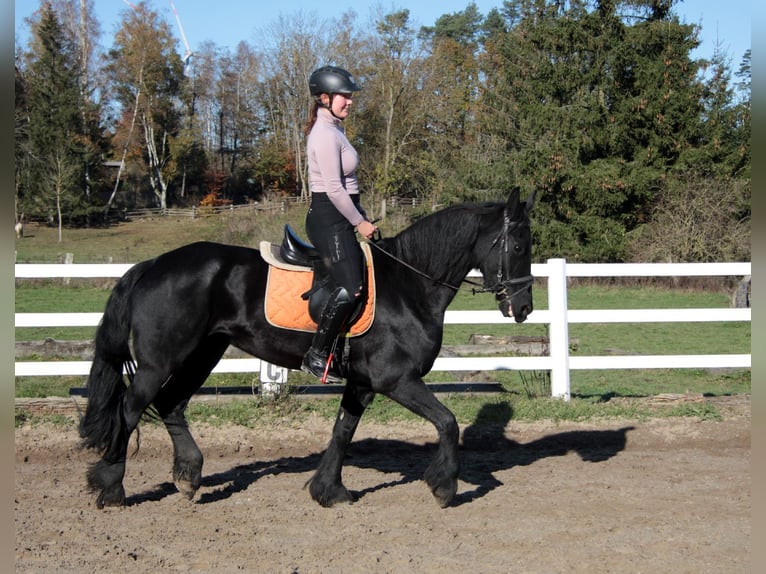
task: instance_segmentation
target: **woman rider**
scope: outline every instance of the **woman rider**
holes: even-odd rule
[[[311,203],[306,218],[307,235],[321,255],[336,285],[324,307],[311,345],[302,362],[302,370],[326,381],[340,382],[343,378],[332,363],[332,354],[338,337],[352,313],[364,297],[364,278],[365,268],[362,250],[355,236],[355,231],[369,240],[378,229],[367,218],[359,199],[359,189],[356,174],[359,158],[357,153],[346,137],[342,125],[343,120],[348,117],[353,93],[361,89],[347,70],[333,66],[324,66],[314,71],[309,78],[310,93],[314,98],[305,132],[307,139],[307,159]]]

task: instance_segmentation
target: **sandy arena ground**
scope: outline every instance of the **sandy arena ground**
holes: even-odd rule
[[[421,478],[433,451],[436,434],[429,424],[361,425],[344,469],[344,482],[358,497],[357,502],[326,509],[313,502],[303,484],[310,478],[331,431],[331,422],[320,419],[256,429],[191,427],[205,456],[203,485],[192,503],[183,498],[172,485],[170,440],[161,428],[142,425],[140,451],[128,461],[126,481],[127,507],[96,510],[94,495],[85,488],[84,473],[94,454],[77,450],[77,432],[46,426],[16,428],[15,490],[16,572],[31,573],[254,572],[294,574],[421,573],[425,574],[540,573],[745,573],[751,571],[751,476],[750,401],[734,400],[722,408],[725,420],[662,419],[571,424],[511,422],[504,427],[462,428],[462,467],[456,503],[440,510]]]

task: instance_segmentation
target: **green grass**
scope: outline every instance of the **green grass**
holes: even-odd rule
[[[583,422],[599,420],[625,420],[642,421],[660,417],[691,417],[703,420],[720,420],[724,417],[715,405],[707,403],[690,403],[659,405],[639,400],[602,402],[575,397],[569,403],[548,397],[530,399],[511,394],[479,397],[475,396],[451,395],[440,399],[455,415],[459,425],[506,425],[510,421],[526,421]],[[336,397],[323,400],[297,400],[288,396],[274,400],[257,397],[215,403],[191,401],[187,410],[187,416],[191,424],[204,423],[213,426],[235,425],[250,428],[281,425],[298,426],[309,417],[318,417],[332,421],[338,411],[340,399]],[[365,412],[364,420],[380,424],[415,423],[429,426],[428,422],[385,397],[378,396]],[[33,415],[17,409],[16,425],[48,423],[73,427],[78,423],[75,418],[62,415]]]
[[[207,218],[176,220],[157,218],[118,224],[107,228],[83,229],[64,229],[62,243],[58,243],[57,229],[38,224],[25,225],[25,238],[16,241],[16,262],[21,263],[59,263],[67,252],[74,254],[74,263],[134,263],[191,242],[220,237],[222,220],[217,218]]]

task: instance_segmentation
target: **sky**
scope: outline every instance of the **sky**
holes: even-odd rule
[[[149,5],[166,18],[172,26],[179,41],[179,53],[184,51],[180,33],[172,6],[174,4],[192,52],[202,42],[208,40],[219,46],[233,48],[242,40],[257,46],[259,37],[282,17],[334,18],[349,10],[356,11],[360,23],[367,22],[379,7],[385,13],[406,8],[410,10],[410,23],[415,27],[433,25],[439,16],[463,11],[472,0],[328,0],[275,0],[264,2],[260,0],[171,0],[148,0]],[[701,47],[691,56],[703,58],[711,57],[717,44],[730,58],[735,71],[743,54],[751,45],[751,20],[753,16],[753,0],[683,0],[674,7],[682,22],[701,25]],[[102,28],[102,43],[108,44],[124,10],[130,10],[130,0],[94,0],[95,11]],[[15,0],[15,28],[17,41],[24,42],[28,31],[23,20],[40,7],[40,0]],[[493,7],[502,7],[502,0],[473,0],[480,13],[485,16]]]

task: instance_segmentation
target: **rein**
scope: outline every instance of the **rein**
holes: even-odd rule
[[[503,255],[508,253],[508,234],[510,230],[517,223],[511,222],[506,209],[504,213],[503,228],[494,239],[490,247],[490,251],[501,240],[501,247],[499,254],[499,261],[496,284],[490,288],[464,277],[461,283],[466,283],[480,288],[470,289],[473,295],[490,292],[495,294],[497,300],[514,296],[528,287],[534,280],[534,275],[529,275],[513,279],[503,279],[506,272]],[[384,249],[376,243],[382,238],[378,230],[378,237],[372,239],[369,243],[380,252],[417,274],[437,284],[458,292],[460,287],[439,280],[418,269]],[[509,294],[508,289],[519,285],[522,286]]]
[[[417,274],[435,283],[449,288],[456,292],[459,291],[459,286],[455,286],[432,277],[426,273],[414,267],[405,261],[382,248],[376,242],[381,239],[379,238],[368,242],[379,251],[403,266]],[[463,282],[468,282],[477,285],[479,285],[464,278]]]

